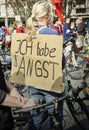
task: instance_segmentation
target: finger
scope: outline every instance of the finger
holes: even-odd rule
[[[29,99],[24,97],[20,96],[20,100],[23,104],[24,103],[28,102]]]

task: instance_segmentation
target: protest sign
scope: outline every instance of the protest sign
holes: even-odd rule
[[[63,40],[62,36],[50,35],[42,35],[40,34],[36,36],[38,37],[31,39],[30,40],[29,35],[25,34],[23,34],[17,33],[19,34],[13,33],[12,38],[11,53],[12,59],[12,63],[11,76],[10,81],[13,83],[24,84],[30,86],[32,86],[39,89],[51,91],[61,93],[59,92],[63,91],[62,78],[62,38]]]

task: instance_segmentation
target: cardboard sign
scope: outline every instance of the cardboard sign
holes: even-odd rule
[[[32,39],[26,34],[22,34],[18,33],[19,34],[14,33],[12,36],[11,54],[12,58],[12,64],[11,77],[10,81],[13,83],[23,84],[25,85],[32,86],[39,89],[51,91],[59,93],[63,91],[62,78],[62,38],[63,40],[62,36],[50,35],[37,35],[37,37]]]

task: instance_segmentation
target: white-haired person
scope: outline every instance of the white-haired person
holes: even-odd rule
[[[28,19],[27,24],[28,25],[29,33],[30,35],[34,35],[40,33],[38,34],[54,35],[58,35],[58,32],[54,29],[50,27],[49,28],[49,24],[52,20],[52,10],[50,5],[49,2],[44,2],[38,1],[40,2],[35,3],[32,10],[32,14],[30,18]],[[49,113],[48,115],[44,111],[40,113],[39,112],[34,110],[33,112],[32,110],[32,119],[30,120],[29,127],[28,129],[31,130],[52,130],[54,128],[54,124],[50,116],[48,116],[49,115],[54,112],[55,107],[54,109],[53,105],[49,107],[48,108],[48,113]],[[38,104],[41,102],[39,101],[47,103],[48,102],[52,101],[57,97],[61,98],[64,94],[64,89],[63,87],[62,92],[58,93],[53,92],[49,91],[45,91],[35,88],[31,86],[28,87],[28,92],[31,98],[33,98],[36,104]],[[59,126],[58,126],[60,130],[62,130],[62,126],[63,110],[63,103],[62,101],[59,105],[58,103],[58,112],[55,116],[56,121],[59,123]]]

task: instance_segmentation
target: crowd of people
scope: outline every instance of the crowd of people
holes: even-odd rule
[[[50,2],[39,2],[35,3],[32,9],[32,14],[30,18],[28,18],[27,22],[27,26],[20,21],[15,21],[13,25],[9,30],[3,27],[0,28],[0,41],[2,41],[5,34],[6,35],[10,35],[14,32],[15,33],[28,33],[31,35],[36,35],[37,33],[41,34],[50,35],[63,35],[63,41],[65,41],[69,39],[72,36],[79,38],[81,42],[81,44],[79,47],[75,39],[72,39],[70,43],[63,51],[63,59],[62,66],[66,65],[65,64],[65,59],[68,54],[69,56],[72,47],[74,48],[75,52],[80,53],[80,51],[82,51],[84,47],[83,42],[86,32],[86,25],[82,18],[80,17],[75,20],[73,20],[70,16],[66,16],[65,19],[65,23],[66,24],[62,25],[60,19],[56,16],[58,15],[53,16],[53,20],[51,19],[52,15],[52,9],[49,3]],[[45,91],[37,89],[31,86],[30,85],[27,89],[27,91],[31,98],[22,97],[16,89],[16,88],[11,85],[4,77],[1,67],[1,62],[0,65],[0,111],[0,130],[6,130],[10,129],[10,130],[14,127],[13,126],[11,111],[11,107],[21,108],[30,107],[40,103],[40,99],[41,99],[41,103],[44,102],[46,103],[52,101],[58,97],[63,97],[64,93],[64,91],[57,93],[49,91]],[[54,124],[52,119],[50,115],[54,112],[54,106],[52,105],[47,108],[49,112],[45,113],[45,111],[44,111],[40,113],[38,111],[34,110],[31,111],[32,117],[30,120],[28,128],[28,130],[51,130],[53,129],[55,124]],[[58,104],[58,113],[55,114],[55,118],[56,120],[59,124],[58,126],[60,130],[62,130],[63,108],[63,102]],[[12,126],[3,128],[5,123],[6,124],[7,124],[11,122]],[[2,118],[8,118],[10,120],[4,122],[3,123]],[[89,22],[87,22],[87,27],[89,31]],[[8,114],[5,115],[5,112],[6,113]],[[69,63],[71,62],[70,60]]]

